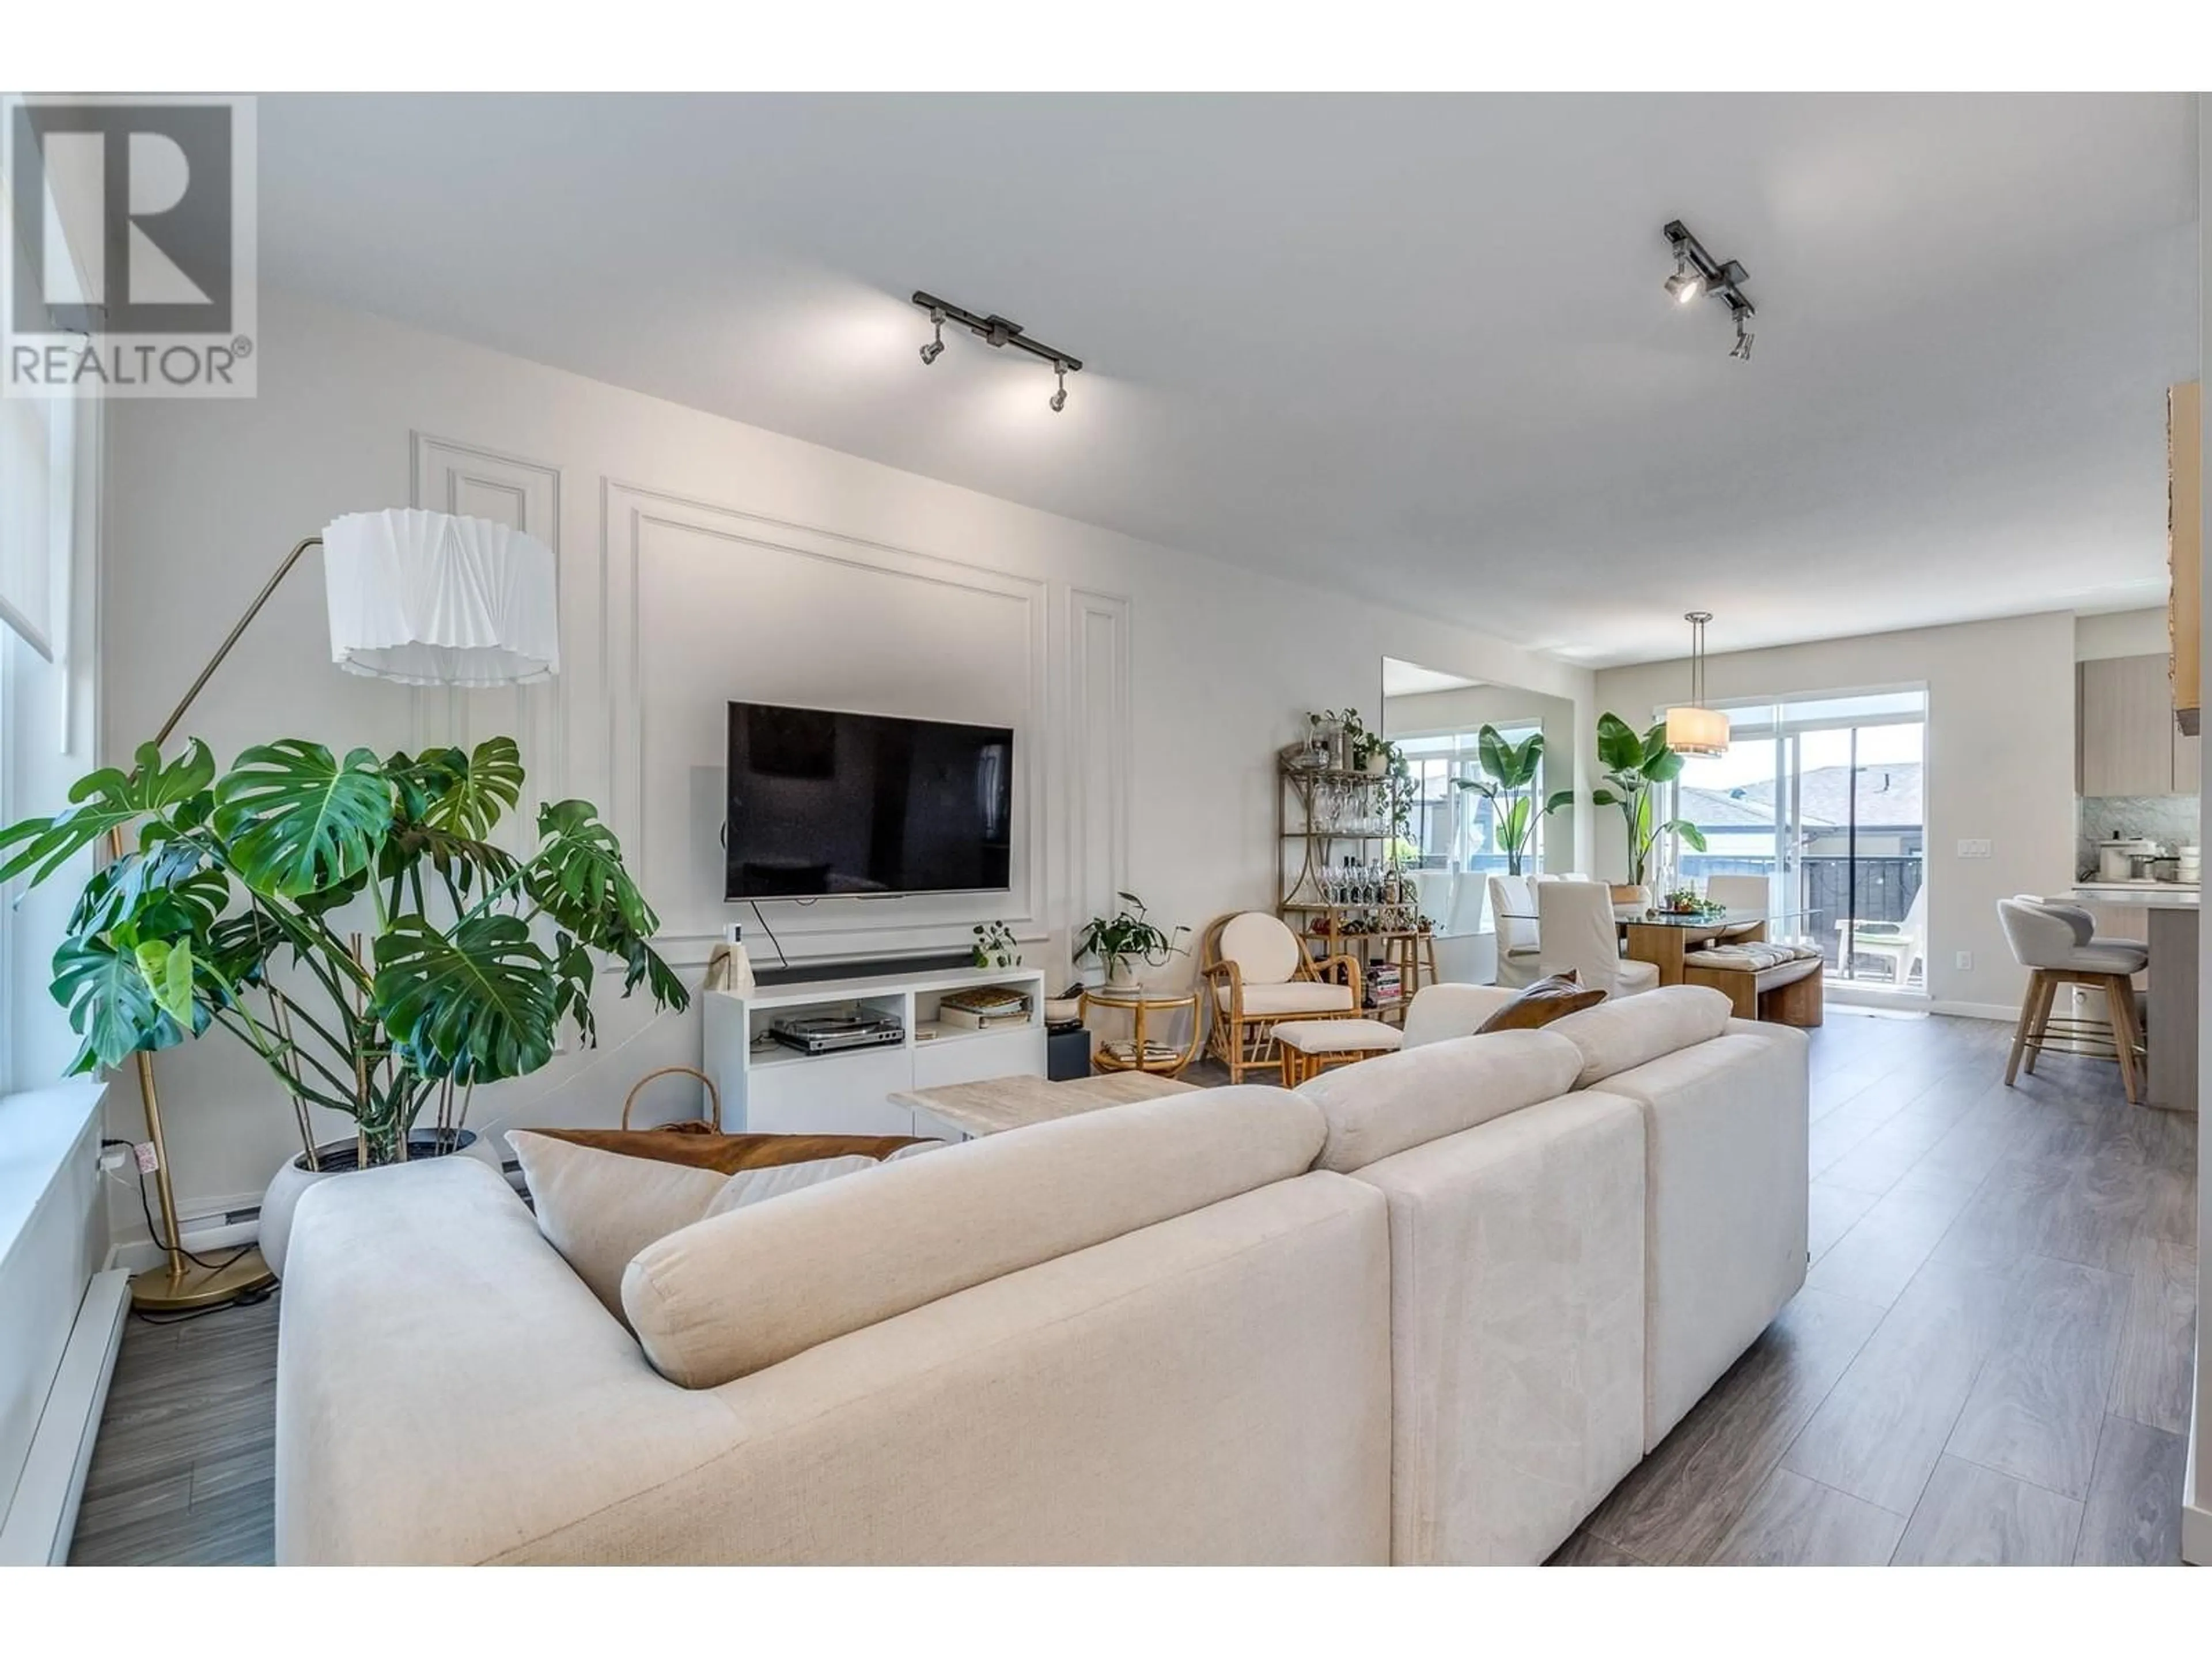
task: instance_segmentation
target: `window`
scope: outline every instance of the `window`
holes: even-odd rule
[[[1916,690],[1808,698],[1732,708],[1730,747],[1726,756],[1688,758],[1675,787],[1675,815],[1696,823],[1705,834],[1706,851],[1680,850],[1680,874],[1690,878],[1749,874],[1767,878],[1773,908],[1793,914],[1785,931],[1820,944],[1829,978],[1879,990],[1921,991],[1925,982],[1924,823],[1925,692]]]
[[[1471,781],[1483,775],[1479,763],[1478,730],[1409,738],[1398,740],[1418,787],[1407,837],[1413,842],[1413,856],[1407,861],[1415,868],[1502,873],[1509,867],[1506,855],[1498,844],[1492,803],[1478,792],[1456,787],[1458,780]],[[1540,729],[1530,724],[1499,727],[1500,735],[1516,744]],[[1540,854],[1543,830],[1540,814],[1525,859],[1531,866]],[[1540,805],[1546,788],[1540,775],[1534,787]]]

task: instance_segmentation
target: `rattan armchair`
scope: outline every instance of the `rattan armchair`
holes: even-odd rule
[[[1355,957],[1340,953],[1316,963],[1285,923],[1265,912],[1244,912],[1218,917],[1201,934],[1200,969],[1212,1012],[1207,1051],[1227,1067],[1232,1083],[1242,1083],[1249,1070],[1282,1072],[1282,1054],[1273,1036],[1273,1027],[1286,1021],[1358,1018],[1361,1000],[1361,969]]]

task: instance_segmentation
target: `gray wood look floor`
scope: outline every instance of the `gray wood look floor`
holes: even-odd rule
[[[1811,1267],[1807,1285],[1782,1316],[1554,1558],[1555,1565],[2175,1563],[2194,1313],[2196,1120],[2125,1106],[2112,1065],[2051,1054],[2013,1091],[2001,1086],[2006,1029],[1984,1021],[1873,1018],[1833,1010],[1814,1037]],[[76,1564],[250,1564],[270,1559],[276,1302],[165,1327],[131,1321],[96,1449],[72,1555]]]
[[[1814,1038],[1809,1270],[1806,1287],[1783,1316],[1554,1558],[1554,1565],[2176,1565],[2194,1324],[2196,1119],[2127,1106],[2113,1065],[2051,1054],[2012,1091],[2001,1083],[2008,1029],[1985,1021],[1872,1018],[1835,1009]]]

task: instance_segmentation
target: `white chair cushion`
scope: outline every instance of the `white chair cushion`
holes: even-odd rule
[[[1350,987],[1316,981],[1293,981],[1286,983],[1255,985],[1247,981],[1242,988],[1243,1012],[1248,1016],[1287,1015],[1334,1012],[1352,1012],[1355,1004]],[[1227,986],[1218,986],[1216,994],[1224,1012],[1231,1005]]]
[[[1575,1086],[1583,1087],[1717,1036],[1727,1030],[1732,1012],[1731,1000],[1720,991],[1706,987],[1680,985],[1653,989],[1631,999],[1611,1000],[1553,1021],[1540,1035],[1555,1035],[1576,1047],[1583,1061]]]
[[[712,1388],[970,1287],[1307,1172],[1324,1140],[1324,1121],[1314,1103],[1280,1089],[1247,1085],[1134,1103],[995,1134],[699,1222],[645,1247],[623,1277],[623,1303],[648,1359],[662,1375],[686,1388]]]
[[[1656,963],[1631,959],[1622,958],[1616,969],[1611,995],[1615,1000],[1650,992],[1659,987],[1659,969]]]
[[[1430,1044],[1323,1073],[1296,1091],[1319,1107],[1328,1127],[1317,1167],[1345,1172],[1570,1091],[1581,1056],[1573,1045],[1553,1035],[1563,1020],[1546,1030],[1502,1031]]]
[[[1376,1019],[1357,1018],[1339,1020],[1305,1020],[1283,1025],[1274,1035],[1279,1043],[1304,1054],[1359,1052],[1395,1052],[1404,1041],[1401,1031]]]
[[[1223,928],[1217,945],[1221,959],[1236,962],[1247,988],[1254,984],[1277,984],[1294,980],[1303,956],[1303,947],[1287,926],[1277,917],[1259,912],[1245,912],[1232,918]]]

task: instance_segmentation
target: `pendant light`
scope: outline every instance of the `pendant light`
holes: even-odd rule
[[[1692,627],[1690,704],[1668,708],[1665,721],[1665,734],[1668,745],[1684,756],[1716,757],[1728,752],[1730,730],[1727,714],[1705,707],[1705,625],[1712,619],[1710,612],[1691,611],[1685,616]]]

